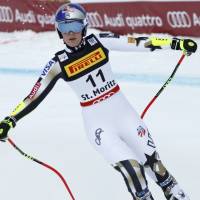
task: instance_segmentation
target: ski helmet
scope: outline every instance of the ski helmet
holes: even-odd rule
[[[58,8],[58,9],[55,16],[55,27],[58,32],[60,38],[63,38],[62,33],[77,32],[81,32],[82,30],[82,35],[85,36],[86,34],[87,28],[88,22],[87,24],[86,12],[84,8],[80,5],[75,3],[67,3]]]

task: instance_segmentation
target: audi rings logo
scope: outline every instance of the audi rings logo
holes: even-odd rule
[[[14,21],[14,17],[13,12],[11,8],[6,6],[0,6],[0,22],[11,23]]]
[[[88,12],[87,17],[90,27],[99,27],[97,28],[101,27],[100,28],[104,26],[104,24],[103,20],[101,16],[98,12]]]
[[[186,11],[171,11],[167,12],[167,20],[170,26],[174,28],[190,28],[192,25],[191,19],[189,15]]]
[[[106,95],[105,95],[102,97],[94,101],[93,104],[99,103],[100,102],[110,97],[115,94],[115,92],[111,92],[109,93]]]

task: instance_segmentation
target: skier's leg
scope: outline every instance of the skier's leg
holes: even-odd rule
[[[135,146],[141,146],[137,149],[140,149],[143,144],[144,146],[144,151],[145,152],[141,153],[143,151],[137,153],[137,155],[140,161],[141,165],[143,165],[145,169],[145,171],[161,188],[162,189],[167,200],[189,200],[189,199],[185,192],[181,189],[179,185],[175,179],[169,172],[165,167],[162,162],[156,149],[156,147],[153,141],[152,137],[146,128],[145,129],[143,124],[143,127],[148,136],[145,143],[143,141],[139,144],[137,139],[132,141],[126,142],[129,143],[135,143],[135,145],[131,145],[135,148]],[[145,140],[146,139],[142,140],[145,141]]]
[[[136,161],[137,157],[135,153],[126,143],[120,136],[118,132],[119,129],[116,122],[114,126],[108,122],[112,119],[118,118],[117,114],[114,115],[109,112],[104,116],[98,119],[90,116],[90,114],[87,109],[87,111],[84,115],[85,126],[88,138],[90,142],[98,152],[102,154],[105,159],[120,172],[121,172],[123,176],[128,187],[128,189],[134,199],[141,200],[153,200],[151,194],[148,189],[147,182],[144,174],[144,170],[142,166]],[[95,111],[97,113],[97,107]]]
[[[136,160],[125,160],[119,162],[114,165],[114,168],[121,173],[124,179],[129,192],[130,192],[134,200],[153,200],[153,198],[150,191],[149,192],[147,181],[145,175],[143,166],[139,164]]]
[[[119,124],[121,121],[122,125],[120,130],[120,136],[122,139],[130,148],[136,154],[138,162],[145,167],[146,171],[161,188],[163,191],[166,198],[170,200],[190,200],[187,196],[179,186],[179,185],[175,179],[168,171],[164,166],[161,161],[154,142],[152,137],[143,121],[142,121],[140,117],[131,106],[122,106],[125,111],[126,115],[121,118]],[[127,126],[123,126],[124,123]],[[119,113],[123,113],[122,111]]]
[[[140,124],[137,129],[137,131],[139,130],[139,134],[145,133],[142,140],[138,137],[132,138],[132,139],[129,137],[125,139],[125,140],[130,148],[131,145],[133,149],[134,148],[137,147],[136,155],[141,165],[143,165],[145,169],[145,171],[161,188],[162,189],[167,200],[189,200],[188,196],[185,193],[180,187],[176,180],[175,179],[169,172],[165,167],[162,162],[156,149],[156,147],[151,135],[150,134],[148,130],[145,126],[144,124]]]
[[[158,155],[156,155],[154,156],[158,158],[156,162],[152,165],[147,161],[144,166],[145,168],[145,172],[160,186],[163,191],[166,198],[166,199],[171,200],[189,200],[188,196],[185,193],[180,187],[176,180],[169,172],[165,167],[160,159],[157,152],[154,153]]]

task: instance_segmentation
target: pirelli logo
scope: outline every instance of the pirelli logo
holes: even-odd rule
[[[77,60],[73,62],[68,65],[65,66],[65,70],[69,78],[80,73],[88,69],[105,59],[106,57],[105,53],[103,52],[102,48],[99,48],[94,51]]]

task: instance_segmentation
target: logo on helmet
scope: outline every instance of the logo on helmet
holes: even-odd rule
[[[65,6],[62,11],[63,15],[64,13],[65,19],[69,19],[70,17],[70,13],[74,12],[74,8],[73,8],[69,6]]]
[[[70,13],[67,11],[62,11],[65,16],[65,20],[66,19],[70,18]]]
[[[66,11],[70,12],[74,12],[74,8],[70,6],[66,6]]]

